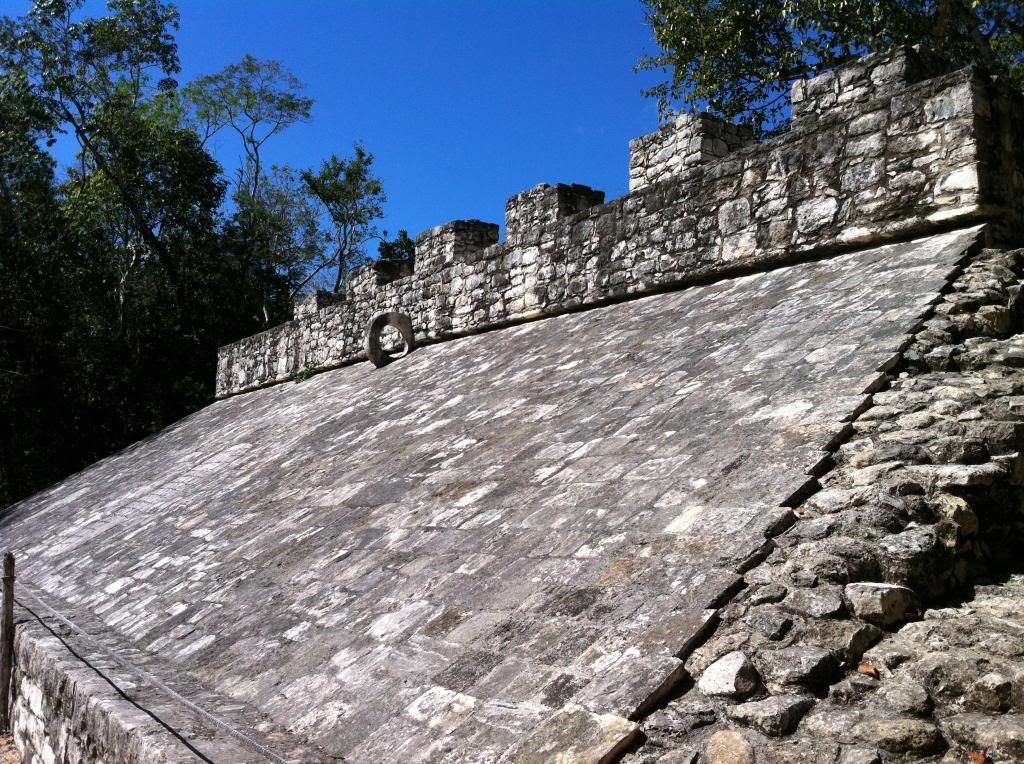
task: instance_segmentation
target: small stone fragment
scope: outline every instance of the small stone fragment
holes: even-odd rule
[[[1011,681],[1003,675],[997,672],[990,672],[980,677],[969,690],[969,698],[971,705],[979,710],[1000,713],[1008,710],[1012,701],[1012,692],[1013,686]]]
[[[792,732],[804,715],[814,705],[814,700],[810,697],[799,695],[773,696],[764,700],[747,702],[727,709],[725,714],[732,720],[754,728],[770,736],[781,736]]]
[[[704,695],[739,699],[745,698],[755,691],[759,683],[759,677],[756,669],[743,652],[734,651],[718,659],[705,670],[698,683],[698,688]]]
[[[871,748],[857,747],[845,747],[842,751],[838,764],[881,764],[881,759],[877,751]]]
[[[827,684],[832,678],[838,666],[834,658],[828,650],[813,646],[793,646],[774,651],[764,651],[758,657],[766,680],[771,684],[786,686],[794,685],[819,686]]]
[[[888,626],[904,621],[907,611],[917,607],[917,597],[910,588],[893,584],[860,582],[849,584],[845,587],[844,596],[850,608],[855,615],[865,621],[881,626]]]
[[[919,683],[908,678],[900,678],[883,684],[879,690],[875,699],[879,705],[887,711],[900,715],[907,716],[925,717],[931,712],[933,705],[928,693],[924,686]]]
[[[895,754],[915,753],[920,754],[932,752],[942,746],[942,738],[937,727],[933,723],[919,719],[898,718],[894,719],[877,719],[860,722],[852,730],[855,737],[875,745],[887,752]]]
[[[733,730],[723,730],[712,735],[708,740],[705,750],[705,758],[709,764],[755,764],[755,753],[752,745],[742,734]]]

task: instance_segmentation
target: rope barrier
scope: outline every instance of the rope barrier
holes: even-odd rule
[[[82,628],[55,610],[32,590],[40,588],[33,584],[26,584],[26,577],[19,574],[18,578],[24,590],[56,620],[81,635],[95,646],[99,651],[122,667],[134,673],[172,699],[195,713],[215,727],[225,732],[252,751],[277,764],[291,764],[282,758],[258,742],[221,720],[175,691],[146,671],[135,666],[106,647],[100,639],[90,634]]]

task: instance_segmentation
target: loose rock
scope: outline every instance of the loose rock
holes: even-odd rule
[[[930,722],[918,719],[896,718],[898,719],[879,719],[864,721],[855,726],[853,733],[856,737],[876,745],[885,751],[896,754],[935,752],[943,746],[942,738],[936,725]]]
[[[812,686],[821,686],[827,684],[833,677],[838,667],[836,661],[828,650],[813,646],[793,646],[774,651],[765,651],[759,657],[764,675],[769,684],[788,686],[797,685]]]
[[[909,588],[893,584],[879,583],[852,583],[845,586],[844,595],[850,608],[857,617],[874,624],[882,626],[890,626],[905,619],[907,611],[918,606],[916,594]]]
[[[734,651],[718,659],[705,670],[698,683],[698,689],[705,695],[738,699],[746,698],[756,690],[759,684],[759,677],[756,669],[743,652]]]
[[[750,742],[740,733],[732,730],[724,730],[714,734],[709,738],[705,750],[705,758],[709,764],[755,764],[755,754],[754,749]]]
[[[771,697],[765,700],[749,702],[726,709],[726,714],[730,719],[754,728],[770,736],[780,736],[792,732],[806,712],[813,706],[814,701],[810,697],[797,695]]]

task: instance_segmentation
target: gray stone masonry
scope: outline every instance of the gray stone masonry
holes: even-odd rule
[[[716,734],[738,735],[758,762],[1015,762],[1024,760],[1024,619],[1020,618],[1022,585],[1019,574],[1002,585],[978,581],[992,571],[1020,569],[1019,546],[1024,535],[1024,343],[1021,286],[1024,275],[1024,251],[987,251],[971,259],[905,348],[887,387],[873,394],[871,404],[852,422],[817,490],[798,504],[796,524],[774,540],[775,548],[763,563],[745,573],[746,590],[721,612],[721,627],[687,659],[686,671],[699,679],[694,689],[651,715],[642,725],[650,739],[632,762],[674,761],[677,751],[701,752],[710,760]],[[760,687],[740,696],[709,692],[707,677],[718,680],[724,660],[756,666]]]
[[[344,299],[344,295],[332,293],[324,290],[319,289],[306,296],[294,306],[294,318],[299,319],[314,315],[319,311],[334,305],[340,302]]]
[[[16,671],[13,679],[12,732],[25,764],[81,764],[85,762],[108,762],[112,764],[192,763],[200,760],[238,764],[265,764],[267,758],[148,684],[138,674],[123,667],[89,640],[48,616],[22,589],[19,599],[34,609],[16,608]],[[186,696],[233,729],[288,760],[320,764],[331,760],[316,750],[303,745],[248,705],[208,690],[186,672],[127,642],[93,615],[75,609],[51,594],[48,598],[94,638],[102,639],[105,650],[114,650],[118,656]]]
[[[294,321],[220,349],[216,390],[220,397],[288,380],[303,372],[333,368],[362,358],[363,330],[372,315],[396,309],[410,316],[420,343],[457,336],[667,288],[821,255],[837,248],[871,245],[981,218],[990,219],[1008,233],[1024,219],[1024,146],[1015,137],[1024,115],[1021,96],[973,68],[921,79],[928,69],[914,51],[901,49],[859,61],[798,87],[798,118],[789,132],[765,143],[749,145],[743,132],[703,116],[682,118],[634,144],[633,173],[637,180],[628,196],[600,205],[600,194],[580,186],[542,186],[512,198],[507,206],[509,239],[499,245],[496,225],[464,220],[432,229],[418,237],[415,272],[387,282],[356,279],[343,302],[303,314]]]
[[[705,640],[747,572],[774,550],[773,538],[796,520],[790,506],[808,494],[843,436],[980,236],[977,227],[804,263],[429,345],[379,370],[365,362],[219,402],[13,507],[0,520],[0,545],[14,549],[22,573],[73,613],[90,613],[132,650],[158,658],[168,677],[255,709],[299,746],[353,762],[472,762],[595,761],[638,743],[641,721],[685,680],[688,655]],[[807,705],[800,697],[737,712],[766,729],[788,729]],[[827,651],[794,655],[789,663],[814,676],[831,670]],[[803,696],[792,675],[778,671],[788,696]],[[114,715],[105,734],[114,735],[134,718]],[[28,684],[47,688],[46,678],[25,667]]]
[[[539,246],[547,225],[575,214],[587,212],[590,208],[604,203],[604,192],[594,190],[582,185],[541,184],[508,199],[506,205],[506,245],[516,247]]]
[[[811,79],[794,82],[791,91],[792,121],[796,125],[801,126],[814,123],[839,109],[847,108],[876,99],[880,91],[894,93],[911,84],[950,72],[949,66],[926,50],[912,48],[874,54],[858,59]]]
[[[655,132],[630,141],[629,191],[635,191],[671,179],[688,180],[695,177],[709,161],[724,157],[737,149],[754,142],[752,130],[747,126],[727,123],[709,114],[681,114]]]
[[[980,588],[966,607],[934,607],[1012,554],[1024,531],[1024,313],[1020,299],[1024,253],[982,247],[1012,242],[1024,220],[1024,97],[978,69],[950,71],[924,53],[900,49],[870,56],[793,87],[793,129],[764,143],[704,115],[684,117],[631,144],[630,194],[609,203],[584,185],[540,185],[508,200],[505,243],[493,223],[457,220],[417,236],[415,264],[370,264],[352,274],[345,295],[314,294],[296,309],[296,320],[220,349],[216,403],[11,508],[0,519],[0,540],[49,602],[177,691],[293,762],[610,762],[715,764],[953,762],[972,754],[1002,762],[1024,759],[1024,647],[1012,605],[1021,581]],[[76,636],[20,610],[15,716],[17,743],[29,759],[50,762],[176,762],[200,751],[211,761],[249,761],[237,742],[111,663]],[[380,315],[415,332],[416,351],[380,368],[359,361],[368,324]]]

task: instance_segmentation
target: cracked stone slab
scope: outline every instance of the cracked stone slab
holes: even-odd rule
[[[567,707],[546,721],[541,727],[502,757],[501,761],[519,764],[540,764],[554,760],[566,764],[582,764],[597,761],[614,761],[617,753],[622,753],[639,739],[639,729],[636,724],[611,714],[595,714],[576,707]]]

